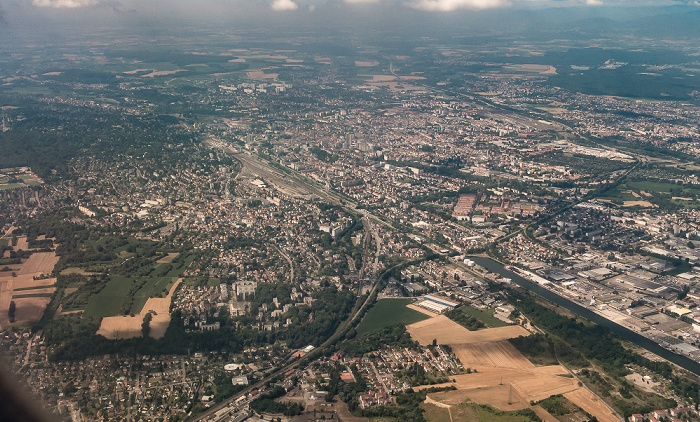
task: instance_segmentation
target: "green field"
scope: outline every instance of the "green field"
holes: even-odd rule
[[[7,190],[11,189],[20,188],[26,186],[24,183],[9,183],[5,184],[0,184],[0,190]]]
[[[490,422],[527,422],[540,420],[532,410],[526,409],[519,411],[502,411],[487,405],[481,405],[474,403],[464,402],[457,406],[452,406],[450,410],[431,404],[425,403],[420,405],[425,411],[424,415],[429,422],[473,421]]]
[[[13,295],[11,299],[29,298],[46,297],[51,297],[53,293],[35,293],[33,294],[25,294]]]
[[[680,185],[672,182],[645,180],[633,180],[622,184],[612,191],[606,192],[603,198],[615,201],[648,201],[662,209],[674,209],[678,207],[687,208],[698,208],[700,204],[697,199],[700,198],[700,189],[692,185]],[[636,196],[630,192],[636,193]]]
[[[84,313],[88,316],[98,317],[113,316],[118,315],[123,302],[127,297],[129,291],[134,283],[134,278],[113,276],[107,283],[105,287],[97,294],[90,297]]]
[[[26,291],[42,289],[47,288],[55,287],[57,285],[53,284],[51,285],[44,285],[34,286],[28,287],[18,288],[12,289],[16,292],[21,291]]]
[[[406,305],[412,303],[414,299],[383,299],[378,301],[367,313],[358,327],[357,332],[361,334],[377,331],[383,328],[398,324],[407,325],[429,318],[428,316],[419,312],[406,307]]]
[[[160,277],[158,278],[152,278],[147,281],[142,288],[135,293],[133,303],[130,309],[130,313],[135,314],[139,313],[145,304],[148,298],[155,297],[165,297],[172,286],[177,279],[176,277]]]

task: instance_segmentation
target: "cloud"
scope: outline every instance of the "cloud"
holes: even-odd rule
[[[35,6],[39,7],[62,8],[76,8],[96,5],[99,2],[96,0],[33,0],[32,3]]]
[[[601,5],[603,5],[603,1],[601,0],[586,0],[586,5],[596,6]]]
[[[299,6],[292,0],[274,0],[271,5],[271,8],[276,11],[285,11],[294,10],[298,9]]]
[[[423,10],[430,11],[446,12],[453,11],[460,9],[485,9],[503,7],[510,5],[510,2],[506,0],[418,0],[407,4],[410,7]]]
[[[380,1],[378,0],[343,0],[347,3],[356,4],[375,3],[377,3]]]

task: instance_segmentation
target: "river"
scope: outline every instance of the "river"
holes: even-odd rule
[[[471,256],[471,260],[490,271],[511,279],[515,283],[528,290],[535,293],[560,306],[595,323],[608,328],[618,336],[635,344],[695,374],[700,376],[700,363],[689,358],[670,351],[662,347],[657,343],[586,308],[539,285],[505,268],[504,265],[490,258]]]

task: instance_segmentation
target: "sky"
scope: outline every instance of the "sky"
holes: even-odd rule
[[[526,29],[555,24],[561,26],[571,22],[590,20],[592,28],[607,20],[618,22],[639,18],[660,17],[679,11],[695,14],[685,21],[686,28],[700,27],[700,0],[0,0],[0,40],[3,36],[3,27],[23,32],[61,26],[76,30],[99,27],[104,24],[147,27],[152,24],[177,26],[175,22],[195,22],[199,25],[233,23],[251,27],[267,25],[273,22],[290,26],[299,24],[330,28],[345,25],[365,26],[402,25],[410,31],[411,25],[438,28],[446,22],[479,29],[494,27],[493,33],[509,29],[513,25]],[[673,28],[674,24],[660,24]],[[696,15],[698,24],[693,24]],[[9,31],[4,31],[7,40]]]
[[[366,7],[383,7],[408,8],[435,13],[446,13],[463,10],[507,9],[555,7],[598,7],[629,6],[633,7],[675,5],[700,5],[700,0],[522,0],[2,0],[3,9],[7,11],[11,9],[21,9],[25,12],[34,13],[54,9],[73,10],[76,14],[92,9],[112,10],[118,12],[152,13],[159,10],[165,12],[194,10],[225,11],[233,9],[250,10],[268,10],[276,12],[303,12],[312,13],[320,7],[345,7],[349,6]]]

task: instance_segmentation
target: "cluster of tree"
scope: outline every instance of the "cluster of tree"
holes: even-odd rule
[[[414,364],[405,369],[401,371],[402,378],[406,380],[412,386],[431,385],[449,382],[449,379],[446,377],[434,377],[426,373],[422,365],[415,363]]]
[[[12,323],[15,321],[16,305],[14,301],[11,301],[9,305],[8,313],[8,317],[11,324]]]
[[[278,331],[278,338],[286,340],[288,345],[293,348],[297,348],[305,346],[309,344],[319,345],[333,335],[343,321],[345,321],[351,314],[356,298],[355,294],[349,290],[338,290],[333,284],[315,292],[313,296],[314,300],[311,309],[313,313],[313,320],[303,324],[297,325],[293,325],[284,330]]]
[[[70,293],[64,295],[61,301],[64,310],[80,309],[87,305],[90,297],[99,293],[106,285],[109,279],[106,275],[95,276],[87,277],[79,274],[61,275],[59,274],[57,280],[57,287],[63,289],[69,286],[78,286],[76,290]]]
[[[318,160],[326,162],[334,162],[339,158],[333,154],[329,153],[323,149],[318,147],[313,147],[309,149],[310,152],[315,155]]]
[[[355,301],[354,295],[349,290],[339,291],[333,285],[315,293],[315,300],[311,308],[314,316],[312,321],[274,331],[258,331],[242,323],[242,327],[236,327],[235,322],[225,317],[218,319],[222,324],[220,331],[210,332],[187,332],[184,326],[182,313],[176,310],[171,316],[171,322],[163,339],[156,340],[149,337],[124,340],[109,340],[96,334],[100,320],[86,317],[81,320],[69,315],[45,322],[44,330],[50,360],[76,360],[91,356],[115,352],[127,354],[134,353],[146,355],[183,354],[196,351],[213,351],[226,350],[233,353],[240,352],[246,347],[258,345],[272,344],[279,340],[286,340],[288,345],[293,348],[301,347],[311,344],[318,345],[330,337],[351,312]]]
[[[557,394],[549,397],[536,403],[546,410],[549,413],[555,416],[560,416],[580,411],[582,410],[579,407],[572,403],[561,394]]]
[[[353,364],[350,368],[354,378],[354,382],[344,382],[340,376],[340,371],[344,369],[340,364],[336,363],[329,368],[330,379],[326,388],[327,393],[326,400],[330,401],[334,400],[334,396],[338,396],[340,400],[346,403],[351,407],[351,411],[357,408],[359,404],[358,397],[362,394],[366,393],[368,388],[366,383],[359,372],[357,366]]]
[[[262,395],[250,403],[251,409],[259,413],[265,413],[282,414],[286,416],[291,416],[300,415],[304,408],[302,404],[295,402],[278,402],[274,400],[281,397],[286,394],[286,390],[282,387],[278,386],[268,393]]]
[[[144,316],[141,328],[142,337],[148,337],[148,336],[150,332],[150,323],[152,320],[152,316],[151,312],[149,312]]]
[[[469,330],[474,331],[484,328],[486,328],[486,324],[479,319],[473,316],[469,315],[465,313],[459,308],[445,312],[445,315],[452,320],[463,326]]]
[[[214,399],[217,403],[222,401],[228,398],[237,393],[245,388],[245,385],[233,385],[231,375],[223,371],[221,371],[215,375],[213,383],[214,385]]]
[[[360,416],[373,418],[380,417],[388,417],[400,422],[407,421],[423,422],[427,421],[424,415],[424,411],[421,405],[426,399],[427,394],[435,392],[455,390],[455,386],[443,388],[435,388],[425,389],[417,392],[412,390],[396,395],[397,406],[380,406],[356,411]]]
[[[28,166],[47,182],[70,174],[69,167],[70,160],[89,150],[91,153],[112,159],[119,154],[129,152],[138,157],[146,150],[156,154],[169,142],[190,140],[191,136],[176,125],[158,118],[152,114],[142,116],[118,114],[110,110],[83,107],[77,108],[68,104],[53,103],[47,104],[23,97],[26,107],[16,111],[26,116],[25,120],[14,122],[12,130],[0,133],[0,149],[4,151],[0,158],[0,168]],[[77,77],[82,84],[87,80],[116,81],[113,73],[74,70],[66,70],[52,78],[70,82]]]
[[[594,324],[587,324],[559,314],[555,311],[538,303],[530,296],[522,295],[512,299],[513,304],[536,325],[560,339],[554,343],[559,359],[572,366],[579,367],[588,366],[587,359],[592,361],[621,386],[619,390],[626,390],[625,395],[631,398],[631,386],[621,383],[630,372],[627,368],[632,365],[644,367],[670,380],[672,389],[681,397],[685,397],[697,403],[700,403],[700,385],[694,377],[679,376],[675,374],[673,368],[669,363],[652,361],[624,347],[616,336],[607,328]],[[629,400],[623,396],[617,400],[617,408],[628,417],[627,411],[639,412],[638,401],[653,403],[653,406],[664,408],[675,406],[676,402],[653,395],[646,394],[640,390],[635,390],[634,395],[639,396],[637,400]],[[594,382],[596,381],[605,391],[609,383],[611,392],[614,385],[606,378],[598,379],[593,372],[589,371]]]
[[[556,358],[555,349],[553,341],[548,335],[538,333],[527,336],[520,336],[516,338],[509,339],[510,343],[530,360],[537,364],[554,365],[558,363]]]

